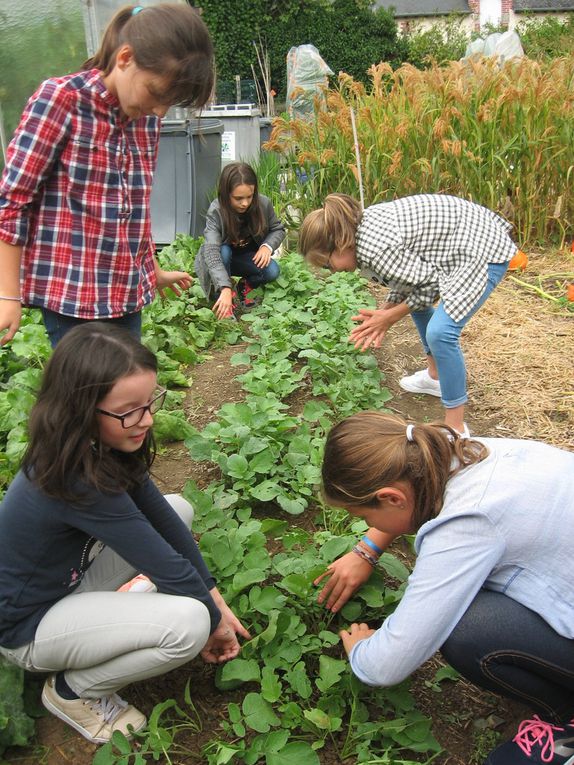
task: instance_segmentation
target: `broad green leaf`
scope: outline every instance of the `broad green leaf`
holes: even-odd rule
[[[206,439],[200,434],[196,432],[185,439],[185,446],[188,450],[192,459],[199,461],[211,460],[212,456],[212,453],[215,449],[213,442]]]
[[[320,765],[320,761],[317,754],[308,743],[301,741],[294,741],[286,744],[286,746],[277,753],[270,753],[266,755],[266,765]]]
[[[326,692],[330,688],[338,683],[342,674],[346,672],[348,667],[348,662],[330,657],[323,654],[319,658],[319,677],[316,681],[316,685],[322,692]]]
[[[252,749],[256,752],[264,754],[281,751],[289,739],[289,731],[282,729],[281,730],[271,731],[268,733],[255,736],[251,743]]]
[[[248,693],[245,698],[242,705],[242,709],[246,725],[250,728],[260,733],[267,733],[271,727],[275,727],[279,726],[281,721],[277,716],[268,702],[258,693]]]
[[[231,356],[230,362],[232,366],[250,365],[251,361],[251,356],[247,353],[236,353]]]
[[[250,495],[259,500],[266,502],[275,499],[281,490],[277,483],[273,481],[268,480],[260,483],[250,489]]]
[[[241,571],[235,574],[232,581],[232,586],[234,593],[238,593],[245,589],[253,584],[265,581],[267,575],[262,569],[251,569],[246,571]]]
[[[263,614],[269,613],[274,609],[279,609],[286,603],[286,596],[273,586],[268,586],[255,593],[253,588],[249,594],[252,608]]]
[[[277,701],[281,698],[282,686],[277,675],[271,667],[264,666],[261,673],[261,692],[266,701],[273,703]]]
[[[362,605],[356,601],[352,600],[346,603],[341,610],[341,614],[343,618],[351,622],[355,622],[360,618],[362,610]]]
[[[384,552],[379,559],[379,564],[389,575],[400,582],[403,582],[407,580],[410,574],[409,569],[398,559],[390,553]]]
[[[277,497],[277,501],[281,508],[286,512],[293,515],[298,515],[304,512],[308,504],[303,500],[299,499],[297,500],[291,499],[284,495],[280,495]]]
[[[270,450],[266,449],[267,450],[258,452],[249,462],[250,471],[251,470],[256,473],[268,474],[276,463],[276,458]]]
[[[215,685],[221,690],[230,690],[235,688],[246,682],[259,682],[261,675],[258,663],[254,659],[248,660],[240,658],[236,658],[219,667],[216,676]]]
[[[320,418],[331,411],[328,405],[320,401],[310,401],[305,404],[303,411],[303,418],[308,421],[315,422]]]
[[[241,455],[237,454],[233,454],[228,458],[227,463],[226,472],[231,476],[237,478],[244,478],[249,472],[249,465],[247,459]]]
[[[295,693],[302,699],[308,699],[311,695],[312,691],[312,687],[306,671],[304,662],[300,661],[291,668],[285,675],[287,681]]]

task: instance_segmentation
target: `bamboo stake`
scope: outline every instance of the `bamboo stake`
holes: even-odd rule
[[[354,111],[352,107],[350,107],[350,111],[353,134],[356,159],[357,164],[360,199],[361,209],[364,210],[364,197],[360,153]]]

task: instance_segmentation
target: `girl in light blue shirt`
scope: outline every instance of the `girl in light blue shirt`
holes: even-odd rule
[[[376,412],[361,412],[336,425],[327,438],[323,467],[323,489],[326,501],[366,520],[371,528],[350,554],[336,561],[323,576],[328,580],[319,598],[336,611],[368,576],[382,551],[397,534],[415,534],[416,563],[400,605],[376,630],[359,623],[340,633],[354,673],[369,686],[396,685],[440,649],[451,666],[480,687],[527,704],[537,713],[534,719],[523,722],[515,739],[494,750],[484,765],[517,765],[547,762],[562,765],[574,763],[574,563],[570,530],[574,521],[574,454],[534,441],[507,439],[464,439],[444,425],[408,425],[402,418]]]

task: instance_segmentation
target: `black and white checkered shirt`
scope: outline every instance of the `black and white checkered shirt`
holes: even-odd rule
[[[387,284],[391,287],[386,301],[398,303],[405,301],[412,312],[430,307],[440,296],[446,313],[455,321],[461,320],[476,305],[486,286],[488,264],[508,262],[514,255],[517,247],[510,238],[511,224],[487,208],[454,196],[435,194],[421,194],[371,206],[364,211],[356,236],[356,254],[359,268],[366,274]]]

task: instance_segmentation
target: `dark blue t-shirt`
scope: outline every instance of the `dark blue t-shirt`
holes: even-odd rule
[[[147,575],[155,584],[159,592],[194,598],[204,603],[210,612],[212,632],[220,621],[220,613],[209,592],[215,583],[189,530],[148,476],[137,489],[128,493],[104,494],[85,487],[81,504],[73,504],[47,497],[20,471],[10,486],[0,506],[0,646],[8,648],[19,647],[33,640],[36,629],[43,616],[57,601],[74,591],[91,563],[104,545],[110,547],[138,571]]]

